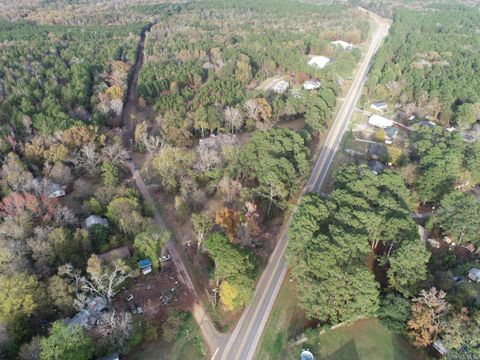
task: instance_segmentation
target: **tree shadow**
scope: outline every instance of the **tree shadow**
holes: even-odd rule
[[[340,348],[326,357],[325,356],[325,360],[360,360],[360,358],[357,351],[354,338],[352,339]]]

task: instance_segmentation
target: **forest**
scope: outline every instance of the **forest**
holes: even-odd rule
[[[178,279],[167,248],[173,239],[196,276],[202,299],[218,326],[230,326],[251,300],[258,277],[274,244],[279,227],[309,173],[312,152],[328,125],[343,83],[352,75],[370,30],[366,15],[347,5],[316,5],[283,0],[247,1],[243,2],[207,0],[201,2],[167,3],[120,1],[42,1],[3,3],[0,25],[0,357],[8,359],[91,359],[115,353],[127,354],[138,349],[139,344],[161,342],[167,350],[183,335],[197,358],[205,357],[204,340],[191,329],[190,301]],[[323,70],[306,64],[314,55],[329,56],[333,61]],[[353,43],[356,48],[349,52],[330,43],[340,39]],[[275,91],[273,87],[280,79],[289,82],[288,91]],[[312,79],[322,84],[312,90],[303,89],[305,82]],[[157,216],[160,209],[171,231],[160,226]],[[153,199],[148,200],[137,182],[141,179]]]
[[[377,317],[386,328],[406,338],[415,346],[433,353],[432,347],[442,344],[449,352],[443,355],[448,359],[471,359],[480,357],[479,332],[480,328],[479,285],[470,276],[472,269],[479,268],[478,251],[480,244],[479,160],[480,152],[478,137],[474,135],[479,126],[478,69],[479,42],[476,33],[480,11],[466,6],[447,4],[438,4],[415,10],[402,7],[394,9],[393,23],[385,43],[377,53],[368,78],[364,97],[370,101],[381,99],[394,106],[394,110],[387,110],[385,116],[394,118],[405,137],[395,145],[388,145],[384,172],[375,173],[366,166],[364,159],[354,159],[355,164],[338,166],[332,191],[329,195],[306,194],[295,213],[289,233],[288,261],[299,292],[300,306],[309,318],[317,320],[323,330],[333,324],[350,323],[358,319]],[[392,158],[395,149],[400,149],[401,157]]]

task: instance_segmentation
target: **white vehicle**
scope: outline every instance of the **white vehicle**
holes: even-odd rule
[[[134,295],[130,293],[130,294],[127,295],[126,300],[128,302],[134,299]]]
[[[151,266],[144,268],[141,270],[143,275],[144,275],[148,274],[152,272],[152,270]]]

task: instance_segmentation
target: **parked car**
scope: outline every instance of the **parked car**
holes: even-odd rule
[[[158,260],[161,262],[163,262],[171,260],[171,258],[170,254],[166,253],[167,254],[158,257]]]

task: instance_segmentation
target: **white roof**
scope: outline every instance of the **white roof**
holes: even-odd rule
[[[324,68],[330,61],[330,59],[326,57],[322,56],[314,56],[308,61],[308,65],[314,66],[320,68]]]
[[[471,275],[476,277],[480,277],[480,269],[476,268],[473,268],[469,270],[469,275]]]
[[[107,226],[108,224],[107,220],[99,216],[95,215],[90,215],[86,220],[86,227],[88,228],[94,225],[99,224],[97,225]]]
[[[378,115],[373,115],[369,118],[368,123],[371,125],[378,127],[385,128],[393,126],[394,122],[391,120]]]
[[[373,109],[383,109],[387,108],[387,103],[383,101],[376,101],[378,102],[374,102],[369,106]]]
[[[276,92],[283,92],[289,88],[289,82],[285,80],[280,80],[274,85],[272,89]]]
[[[321,82],[317,79],[312,79],[305,81],[303,85],[303,88],[307,90],[317,89],[317,88],[321,87]]]
[[[332,41],[332,44],[337,45],[342,47],[344,49],[353,47],[351,46],[353,45],[349,43],[342,40],[335,40],[337,41]]]

